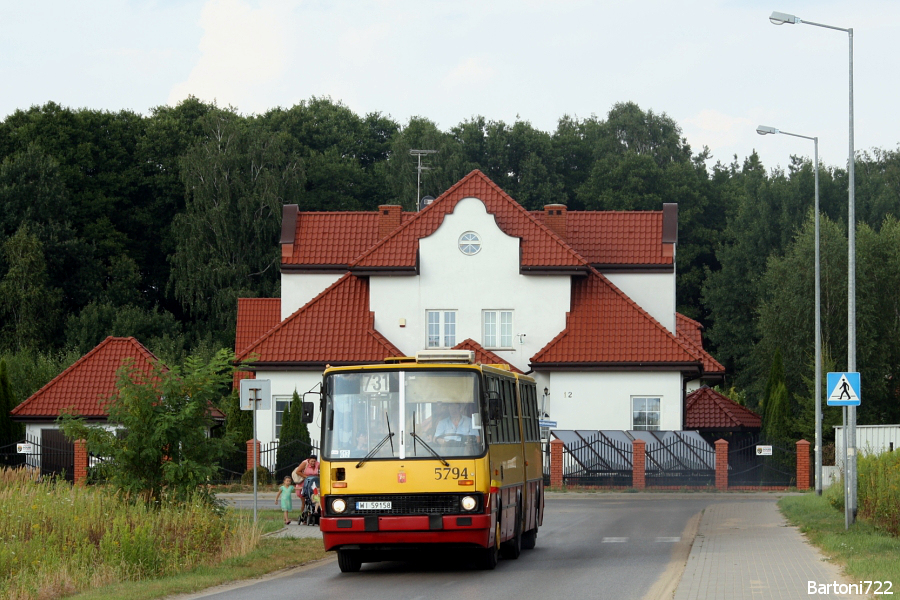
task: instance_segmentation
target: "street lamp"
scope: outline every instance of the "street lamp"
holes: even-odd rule
[[[829,29],[846,32],[849,38],[849,159],[848,172],[849,180],[848,205],[848,372],[856,372],[856,315],[855,272],[856,268],[855,245],[855,165],[854,132],[853,75],[853,29],[837,27],[803,20],[791,14],[777,12],[773,12],[768,19],[775,25],[790,24],[806,24]],[[845,518],[845,528],[855,521],[857,509],[856,486],[856,406],[848,406],[845,413],[845,431],[849,433],[845,451],[847,458],[845,462],[845,477],[847,488]]]
[[[819,181],[818,138],[801,135],[779,130],[773,127],[759,126],[756,131],[759,135],[776,134],[782,134],[812,140],[814,144],[815,192],[815,331],[815,459],[815,486],[816,494],[822,496],[822,432],[821,387],[822,372],[821,355],[821,335],[820,268],[820,242],[819,219]]]

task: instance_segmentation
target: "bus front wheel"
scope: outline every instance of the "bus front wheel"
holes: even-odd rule
[[[359,551],[337,550],[338,562],[341,572],[346,573],[357,572],[360,570],[362,562]]]
[[[494,570],[499,560],[500,534],[499,524],[495,524],[494,542],[490,547],[480,550],[481,554],[479,562],[480,568],[484,570]]]
[[[502,554],[505,559],[516,559],[520,556],[522,547],[521,514],[520,508],[521,502],[517,502],[515,514],[515,521],[516,523],[514,536],[502,544],[501,549]]]

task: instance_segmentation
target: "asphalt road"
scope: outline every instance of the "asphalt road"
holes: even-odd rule
[[[578,495],[548,496],[544,520],[535,549],[524,551],[518,560],[501,560],[495,571],[481,571],[457,557],[434,553],[421,555],[412,561],[365,563],[359,573],[341,574],[333,554],[326,560],[262,580],[240,583],[189,597],[223,600],[251,598],[274,600],[314,597],[318,600],[365,598],[369,600],[426,599],[436,598],[481,600],[486,594],[503,598],[545,598],[634,599],[670,597],[684,566],[701,511],[710,503],[709,499],[678,495],[654,494]]]

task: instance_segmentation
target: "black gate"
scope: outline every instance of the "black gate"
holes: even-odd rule
[[[645,480],[647,487],[690,487],[715,485],[715,449],[694,432],[670,431],[672,432],[646,432],[652,436],[646,440]]]
[[[63,477],[66,481],[74,482],[74,443],[67,440],[62,431],[58,429],[41,429],[41,439],[39,445],[40,469],[42,477],[49,475]]]
[[[14,441],[8,441],[0,445],[0,465],[13,468],[24,467],[29,469],[43,477],[55,476],[61,477],[70,482],[74,482],[74,444],[66,439],[62,432],[57,429],[41,429],[41,437],[36,437],[27,435],[22,439]]]
[[[796,450],[782,443],[770,443],[758,436],[754,436],[729,449],[728,458],[728,478],[729,487],[749,486],[747,487],[796,486]],[[767,454],[770,447],[772,454]]]
[[[563,484],[573,486],[621,486],[626,487],[632,485],[632,444],[628,441],[614,439],[602,431],[590,432],[594,435],[586,435],[574,430],[574,439],[562,441],[566,442],[563,457]]]

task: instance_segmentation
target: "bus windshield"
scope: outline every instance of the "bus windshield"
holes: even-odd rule
[[[374,460],[382,458],[436,458],[477,456],[483,454],[485,446],[477,373],[472,371],[443,369],[437,370],[412,369],[408,370],[374,370],[332,373],[328,375],[325,411],[326,418],[322,456],[330,460],[370,458]]]

